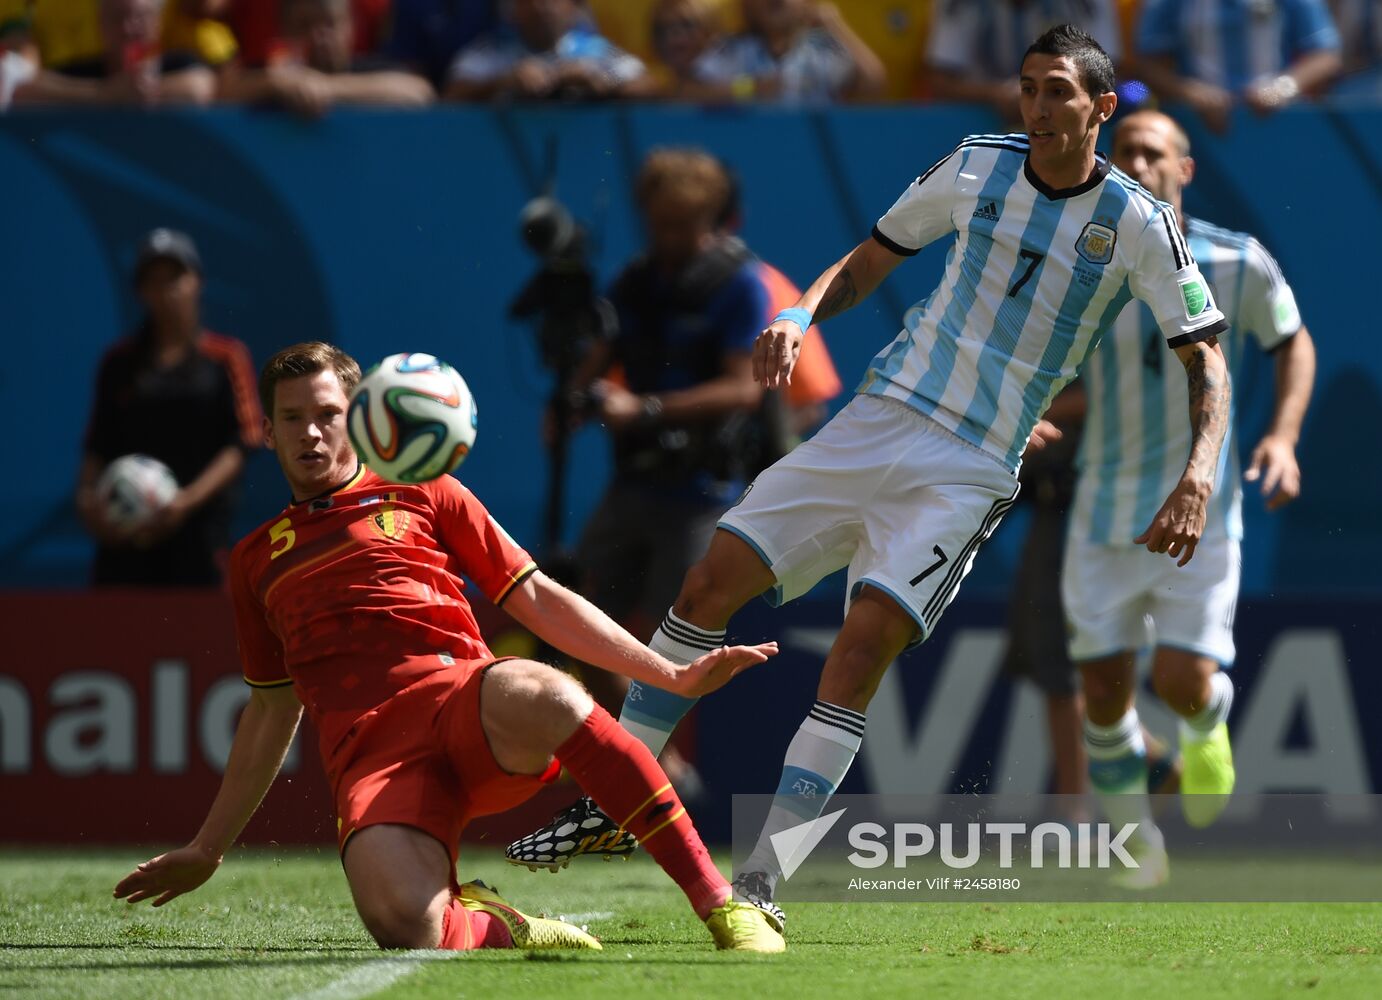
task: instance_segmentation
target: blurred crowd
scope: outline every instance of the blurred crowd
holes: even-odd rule
[[[983,103],[1015,121],[1018,88],[1015,71],[1028,41],[1062,20],[1084,26],[1116,59],[1127,98],[1135,102],[1150,95],[1191,106],[1213,127],[1223,129],[1235,104],[1264,114],[1333,89],[1376,96],[1382,92],[1382,0],[840,0],[836,3],[807,0],[0,0],[0,106],[35,104],[119,105],[240,103],[280,106],[315,116],[338,104],[420,107],[436,101],[524,101],[657,100],[806,103],[930,100]]]

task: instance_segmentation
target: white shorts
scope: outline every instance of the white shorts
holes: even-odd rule
[[[799,597],[829,573],[848,566],[846,609],[865,583],[892,596],[917,622],[920,642],[929,635],[969,570],[980,544],[989,537],[1016,498],[1018,479],[999,462],[899,401],[858,395],[818,433],[760,475],[718,525],[750,544],[774,573],[778,586],[766,596],[774,606]]]
[[[1226,666],[1234,661],[1233,623],[1241,576],[1240,543],[1219,531],[1201,541],[1188,565],[1179,568],[1169,555],[1152,553],[1140,546],[1095,544],[1071,532],[1067,541],[1062,576],[1062,595],[1070,633],[1070,657],[1076,661],[1100,658],[1124,650],[1137,650],[1156,645],[1178,647],[1206,656]]]

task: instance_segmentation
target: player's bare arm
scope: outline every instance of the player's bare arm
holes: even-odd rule
[[[1303,326],[1274,352],[1276,389],[1275,409],[1269,429],[1254,449],[1249,466],[1244,475],[1245,481],[1261,483],[1261,495],[1265,497],[1268,510],[1278,510],[1298,497],[1301,489],[1301,477],[1295,451],[1313,387],[1316,364],[1315,347],[1307,329]]]
[[[890,251],[875,239],[869,238],[822,273],[805,292],[793,308],[805,310],[812,318],[805,326],[822,322],[847,310],[869,296],[904,258]],[[806,329],[792,320],[780,319],[773,322],[760,334],[754,346],[753,361],[753,378],[769,390],[789,383]]]
[[[290,686],[254,689],[238,724],[220,789],[199,832],[188,845],[142,862],[114,888],[114,896],[134,903],[153,898],[153,906],[161,906],[174,898],[199,887],[214,874],[226,852],[252,816],[277,774],[295,734],[303,708]]]
[[[1294,103],[1301,94],[1312,95],[1326,87],[1343,70],[1343,61],[1339,52],[1333,49],[1316,49],[1300,56],[1280,75],[1258,81],[1245,90],[1245,100],[1252,109],[1260,114],[1270,114]]]
[[[776,642],[747,646],[722,647],[684,666],[670,662],[648,648],[584,598],[564,588],[540,572],[535,572],[514,589],[504,602],[503,609],[541,639],[578,660],[685,697],[698,697],[718,689],[744,669],[767,660],[778,651]]]
[[[1184,474],[1147,529],[1133,541],[1137,544],[1145,544],[1149,551],[1169,554],[1182,567],[1190,561],[1204,529],[1208,502],[1213,491],[1219,456],[1228,426],[1231,393],[1227,366],[1216,336],[1204,341],[1174,348],[1187,373],[1192,439],[1191,452]]]

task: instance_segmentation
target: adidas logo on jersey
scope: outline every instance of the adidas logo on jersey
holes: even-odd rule
[[[980,206],[973,212],[973,217],[996,222],[999,218],[996,202],[991,201],[986,205]]]

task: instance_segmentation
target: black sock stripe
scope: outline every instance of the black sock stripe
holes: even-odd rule
[[[718,643],[711,642],[682,635],[664,629],[662,630],[665,637],[680,644],[693,648],[710,651],[718,647]]]
[[[704,652],[710,652],[718,648],[716,644],[712,644],[697,642],[693,642],[670,633],[664,633],[665,638],[674,643],[692,649]]]
[[[670,638],[683,644],[709,651],[717,648],[723,644],[724,636],[722,632],[718,638],[713,635],[699,634],[683,628],[665,619],[660,629]]]
[[[813,709],[808,715],[808,719],[812,719],[826,725],[831,726],[859,738],[864,735],[864,728],[862,724],[853,726],[844,722],[821,715]]]
[[[662,625],[665,630],[685,635],[706,641],[722,640],[726,634],[726,630],[707,630],[672,619],[670,615],[664,618]]]
[[[670,611],[663,619],[664,625],[687,632],[713,638],[718,636],[723,637],[726,633],[726,629],[711,630],[700,627],[673,617]]]
[[[846,709],[828,702],[817,700],[814,704],[814,708],[830,714],[839,715],[842,719],[857,721],[861,723],[866,719],[865,714],[852,710]]]
[[[853,718],[838,716],[823,710],[818,705],[809,710],[811,716],[836,724],[843,728],[856,729],[862,729],[865,724],[864,718]]]

